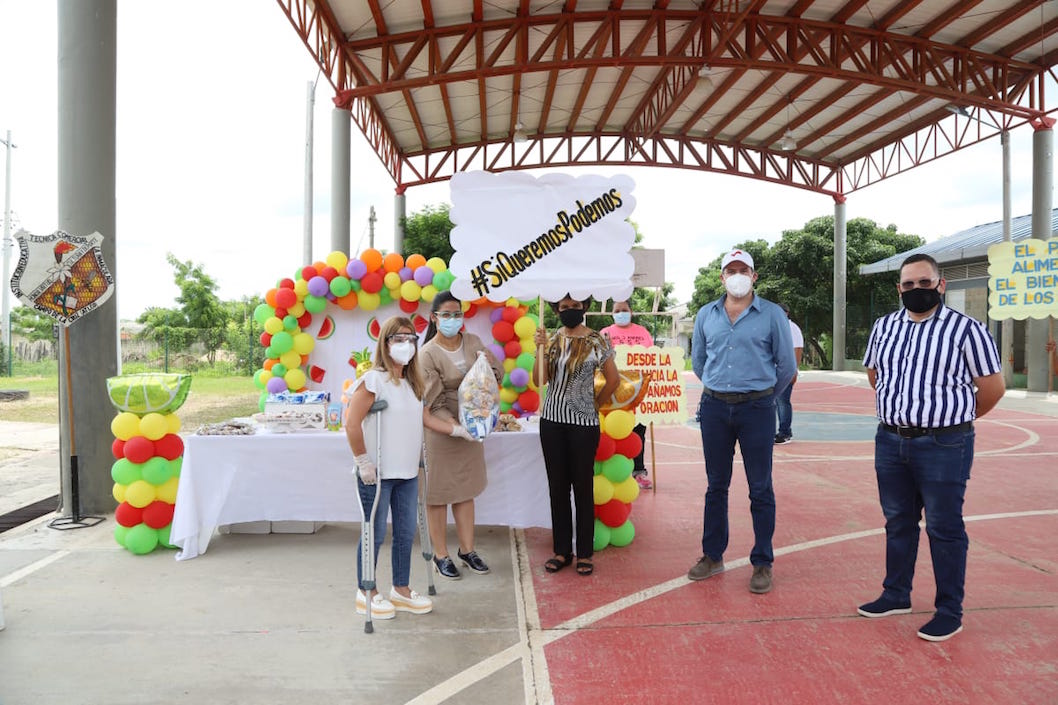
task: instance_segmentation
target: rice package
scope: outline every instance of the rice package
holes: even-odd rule
[[[475,439],[482,441],[496,426],[499,416],[499,389],[492,369],[484,352],[479,352],[476,360],[466,374],[458,389],[459,397],[459,421]]]

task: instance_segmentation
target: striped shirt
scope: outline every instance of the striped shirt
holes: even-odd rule
[[[876,370],[876,412],[881,422],[889,425],[934,428],[953,426],[974,420],[976,416],[976,399],[973,379],[999,373],[1001,366],[996,345],[986,327],[978,321],[941,304],[930,318],[916,323],[910,319],[906,310],[902,309],[878,319],[872,328],[863,362],[864,368]]]
[[[594,378],[596,370],[601,369],[605,362],[614,357],[614,348],[598,333],[593,331],[582,337],[568,336],[561,332],[551,338],[547,346],[548,383],[540,418],[550,421],[581,426],[599,426],[599,417],[595,402]]]

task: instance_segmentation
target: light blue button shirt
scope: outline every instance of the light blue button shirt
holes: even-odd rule
[[[796,372],[796,363],[788,319],[779,306],[754,294],[750,304],[732,324],[724,308],[725,296],[702,307],[697,313],[694,326],[691,355],[693,371],[707,389],[727,393],[757,392],[771,387],[779,395],[790,384]]]

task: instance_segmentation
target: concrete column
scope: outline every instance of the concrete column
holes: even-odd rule
[[[405,187],[401,186],[396,189],[394,201],[394,252],[402,253],[405,232],[404,225],[406,214]]]
[[[838,195],[835,199],[834,219],[833,310],[833,337],[832,370],[842,372],[845,368],[846,323],[847,236],[845,198]]]
[[[1035,129],[1033,137],[1032,231],[1032,239],[1049,240],[1052,235],[1053,179],[1053,132],[1054,118],[1040,118],[1031,122]],[[1028,391],[1048,392],[1050,375],[1048,355],[1045,349],[1049,326],[1049,320],[1028,318],[1027,323],[1027,387]]]
[[[351,116],[349,110],[334,108],[332,112],[332,155],[331,186],[332,190],[331,207],[331,251],[339,251],[350,254],[351,241],[350,228],[350,145]]]
[[[103,235],[101,254],[121,287],[120,268],[116,260],[115,199],[116,0],[58,0],[58,228],[71,234],[84,235],[97,231]],[[70,495],[70,454],[78,455],[81,514],[113,511],[111,468],[112,463],[110,422],[116,414],[106,392],[106,378],[117,374],[119,368],[117,296],[112,296],[106,303],[65,330],[66,338],[60,336],[59,387],[62,508],[65,515],[75,514]]]
[[[1001,139],[1002,157],[1003,237],[1004,242],[1010,242],[1012,237],[1011,228],[1012,219],[1011,198],[1011,176],[1010,135],[1009,130],[1003,130],[1000,135]],[[1004,383],[1006,388],[1010,389],[1013,385],[1014,338],[1014,321],[1011,317],[1000,322],[1000,336],[1001,346],[1000,353]]]

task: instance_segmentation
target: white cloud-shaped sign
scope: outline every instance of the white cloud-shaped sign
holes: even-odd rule
[[[538,178],[521,172],[492,173],[479,171],[454,174],[451,180],[452,205],[450,216],[455,226],[449,238],[455,251],[448,267],[456,278],[450,289],[460,300],[475,300],[483,296],[496,303],[512,297],[523,300],[539,297],[554,302],[568,293],[578,299],[588,298],[624,300],[631,296],[635,264],[630,252],[635,236],[634,229],[626,220],[634,210],[634,181],[626,175],[613,176],[549,174]]]

